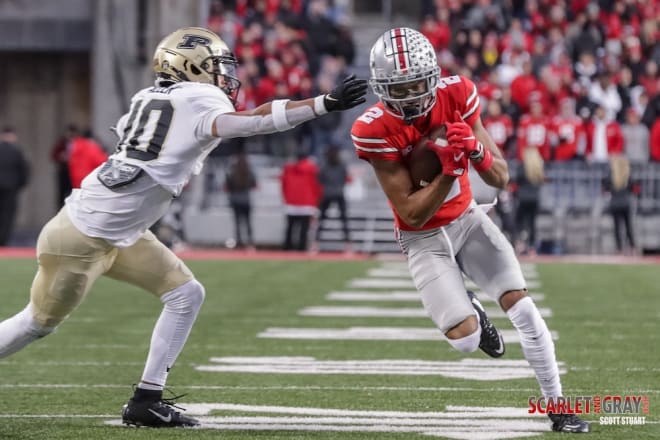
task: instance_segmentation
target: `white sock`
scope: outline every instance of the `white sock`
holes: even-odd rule
[[[185,344],[204,299],[205,292],[203,287],[197,280],[192,280],[163,295],[160,299],[165,305],[153,331],[150,348],[142,378],[138,386],[143,389],[162,390],[166,382],[169,370],[173,365]]]
[[[30,303],[23,310],[11,317],[0,323],[0,358],[6,357],[20,350],[29,344],[53,332],[56,327],[43,327],[34,320]]]
[[[470,353],[474,352],[478,349],[480,341],[481,331],[481,326],[477,325],[477,330],[473,333],[467,336],[457,339],[453,339],[447,338],[448,342],[457,350],[464,353]]]
[[[562,396],[562,389],[559,375],[559,371],[555,356],[554,343],[547,325],[530,297],[525,297],[512,306],[506,313],[519,334],[523,353],[535,373],[543,394],[545,398]]]

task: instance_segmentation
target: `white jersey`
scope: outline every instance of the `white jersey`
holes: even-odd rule
[[[110,189],[103,184],[98,177],[101,166],[88,175],[83,181],[80,189],[75,189],[66,201],[69,216],[76,227],[88,236],[103,238],[119,247],[130,246],[167,211],[173,197],[178,196],[193,174],[199,174],[206,158],[220,140],[212,135],[212,128],[217,117],[221,114],[234,111],[234,107],[225,94],[216,86],[192,82],[181,82],[166,88],[152,87],[141,90],[132,97],[129,113],[121,117],[116,128],[119,139],[116,152],[109,157],[108,161],[128,164],[143,170],[140,176],[130,183]]]

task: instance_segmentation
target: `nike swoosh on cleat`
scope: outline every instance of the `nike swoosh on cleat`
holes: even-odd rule
[[[172,419],[172,414],[168,414],[167,417],[166,417],[155,411],[151,409],[148,409],[148,412],[149,411],[161,420],[166,423],[170,423]]]
[[[499,333],[499,338],[500,348],[494,350],[496,354],[503,354],[504,352],[504,345],[502,336]]]

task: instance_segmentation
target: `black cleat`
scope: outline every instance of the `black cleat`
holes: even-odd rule
[[[555,414],[549,413],[548,416],[552,422],[552,430],[556,432],[573,433],[590,433],[590,426],[588,422],[582,420],[573,414]]]
[[[501,334],[489,320],[483,307],[472,291],[468,290],[467,294],[474,308],[477,312],[479,316],[479,321],[481,328],[481,334],[479,348],[492,358],[500,358],[505,352],[505,345]]]
[[[180,408],[174,404],[174,400],[182,396],[178,396],[168,399],[162,399],[162,391],[145,390],[137,388],[134,396],[124,406],[122,412],[122,423],[129,425],[160,428],[175,427],[192,427],[200,424],[199,420],[183,415],[173,408]]]

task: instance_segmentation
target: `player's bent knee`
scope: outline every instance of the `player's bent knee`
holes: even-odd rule
[[[463,337],[455,339],[448,338],[448,342],[457,350],[464,353],[470,353],[474,352],[478,349],[480,341],[481,332],[477,328],[473,333]]]
[[[192,279],[171,291],[165,294],[161,297],[161,301],[168,307],[184,313],[189,312],[196,312],[200,309],[205,297],[205,289],[196,279]]]
[[[59,318],[50,318],[34,313],[34,306],[30,305],[21,312],[23,322],[27,331],[28,332],[38,337],[44,337],[56,331],[57,325],[63,320]]]
[[[502,308],[505,311],[509,310],[512,307],[519,301],[527,296],[527,290],[511,290],[503,293],[500,297],[499,301]]]
[[[199,309],[203,303],[205,298],[205,289],[202,284],[195,279],[194,279],[189,282],[191,285],[191,297],[190,299],[196,309]]]
[[[446,332],[445,333],[448,339],[452,340],[456,340],[470,335],[479,329],[479,324],[475,315],[470,315],[458,324],[453,327]]]
[[[31,332],[34,334],[39,337],[44,337],[52,333],[56,330],[57,326],[57,325],[48,326],[42,325],[34,321],[33,325],[31,327]]]

